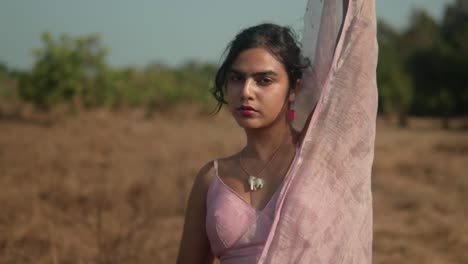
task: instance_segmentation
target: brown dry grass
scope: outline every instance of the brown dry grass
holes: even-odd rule
[[[215,117],[199,116],[197,108],[184,108],[168,113],[155,114],[150,120],[144,118],[144,113],[137,111],[115,113],[107,111],[84,112],[74,116],[50,120],[46,117],[9,118],[0,120],[0,263],[171,263],[175,260],[182,226],[184,205],[195,174],[205,162],[238,150],[243,143],[243,133],[225,113]],[[468,196],[468,132],[441,131],[429,122],[422,122],[414,128],[403,130],[395,129],[379,121],[373,182],[375,223],[374,263],[464,263],[468,258],[468,228],[465,224]]]

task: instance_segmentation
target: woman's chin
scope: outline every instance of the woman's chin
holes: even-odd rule
[[[235,119],[237,123],[241,128],[248,129],[255,129],[263,127],[263,125],[257,120],[256,120],[252,118],[236,118],[235,116]]]

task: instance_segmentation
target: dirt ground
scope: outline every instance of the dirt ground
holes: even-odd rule
[[[199,168],[210,160],[239,150],[243,143],[243,133],[225,113],[214,117],[200,115],[196,108],[185,108],[166,113],[156,113],[150,120],[140,111],[111,112],[104,110],[82,113],[66,117],[34,116],[0,118],[0,263],[174,263],[181,233],[184,207],[193,180]],[[411,129],[397,129],[379,120],[373,178],[374,210],[374,263],[468,263],[468,227],[467,223],[468,202],[468,130],[441,131],[433,120],[411,120]]]

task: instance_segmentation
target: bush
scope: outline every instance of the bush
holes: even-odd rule
[[[20,81],[20,94],[24,100],[33,102],[42,109],[47,109],[59,103],[66,102],[70,102],[77,98],[86,106],[92,106],[105,104],[112,100],[112,90],[109,81],[108,70],[105,63],[106,49],[101,45],[99,36],[95,35],[73,38],[66,35],[61,35],[58,39],[54,39],[49,33],[44,33],[42,36],[43,47],[35,51],[36,61],[31,72],[23,77]]]

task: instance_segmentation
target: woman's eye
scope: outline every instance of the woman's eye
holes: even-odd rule
[[[240,81],[241,79],[241,77],[237,75],[230,75],[229,77],[229,81]]]
[[[271,83],[274,81],[268,78],[263,78],[258,81],[259,84],[264,86],[267,85],[271,84]]]

